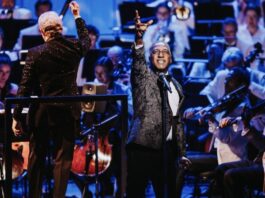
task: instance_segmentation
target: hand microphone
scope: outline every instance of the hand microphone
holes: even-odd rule
[[[164,87],[171,93],[172,93],[172,91],[168,81],[167,80],[164,73],[160,73],[159,76],[159,78],[162,82]]]
[[[61,19],[62,19],[66,12],[67,12],[69,5],[70,4],[72,0],[66,0],[61,11],[59,15]]]

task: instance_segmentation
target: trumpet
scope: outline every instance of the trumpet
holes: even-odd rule
[[[190,18],[191,10],[191,9],[185,6],[183,0],[179,0],[177,3],[176,0],[169,0],[169,3],[173,4],[169,7],[173,7],[173,14],[177,16],[175,17],[179,20],[180,20],[184,21],[189,19]]]

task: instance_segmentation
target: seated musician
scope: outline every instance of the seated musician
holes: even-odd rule
[[[11,62],[11,61],[8,55],[6,54],[0,54],[0,109],[3,109],[4,107],[3,102],[6,97],[8,97],[15,96],[17,93],[18,87],[16,84],[9,82],[9,78],[11,73],[11,67],[12,69]]]
[[[223,118],[220,122],[220,127],[224,128],[232,124],[236,126],[243,125],[243,130],[237,133],[241,136],[249,141],[258,151],[257,157],[253,161],[245,160],[223,164],[218,166],[216,170],[216,174],[218,183],[218,186],[223,193],[223,197],[227,198],[242,197],[242,198],[246,197],[246,193],[245,188],[263,190],[265,192],[264,166],[265,162],[265,123],[264,100],[257,109],[259,113],[253,113],[254,109],[251,109],[251,114],[248,113],[244,113],[240,120],[238,118],[236,122],[234,117],[229,117]]]
[[[13,49],[16,50],[21,50],[22,48],[22,42],[23,36],[28,35],[41,35],[41,32],[39,31],[39,27],[37,22],[35,25],[31,26],[21,30],[19,34],[19,36],[17,40],[17,43],[15,44]],[[38,0],[36,1],[34,6],[36,15],[38,17],[45,12],[53,10],[52,9],[52,2],[49,0]]]
[[[129,116],[132,116],[133,109],[132,106],[132,99],[131,88],[122,82],[114,76],[113,77],[113,72],[114,66],[110,58],[105,57],[101,57],[97,62],[95,65],[95,71],[94,69],[95,75],[96,78],[95,78],[94,82],[98,82],[107,85],[108,93],[111,94],[127,94],[128,96],[128,108]]]
[[[208,63],[203,63],[195,62],[192,67],[192,68],[189,74],[189,77],[196,78],[203,78],[201,79],[208,78],[212,78],[214,77],[216,73],[216,69],[221,65],[221,61],[223,53],[221,46],[218,44],[214,43],[210,45],[209,45],[206,50],[207,52]]]
[[[234,100],[231,100],[225,108],[225,109],[220,112],[216,112],[214,116],[209,112],[205,111],[205,112],[201,111],[202,119],[208,120],[209,128],[209,132],[214,134],[215,139],[215,144],[217,151],[218,164],[223,164],[221,163],[236,161],[244,159],[247,159],[247,154],[246,147],[247,141],[238,133],[234,133],[232,127],[228,127],[224,129],[218,127],[219,123],[218,120],[225,116],[238,116],[242,114],[244,107],[249,105],[249,101],[248,96],[244,95]],[[226,78],[225,83],[225,94],[228,94],[244,85],[248,88],[250,80],[249,72],[243,68],[239,67],[233,67],[229,72]],[[194,108],[184,111],[184,118],[191,118],[195,113],[199,109]]]
[[[244,67],[244,61],[242,52],[237,48],[235,47],[229,47],[225,52],[223,57],[222,57],[225,69],[221,70],[217,72],[215,78],[199,93],[202,95],[206,95],[211,103],[219,99],[224,96],[225,90],[225,79],[230,69],[237,66],[242,67]],[[265,99],[265,73],[249,68],[246,69],[250,72],[250,84],[248,88],[252,94],[261,99]]]
[[[113,77],[114,77],[116,82],[130,86],[130,72],[131,66],[128,60],[122,47],[118,46],[119,45],[115,45],[111,47],[110,47],[107,52],[107,57],[110,58],[114,66],[113,71]],[[126,57],[127,59],[125,59]]]

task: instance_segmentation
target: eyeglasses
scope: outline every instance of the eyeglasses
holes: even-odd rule
[[[165,49],[166,50],[153,50],[152,53],[153,55],[157,55],[161,53],[164,55],[167,54],[168,55],[171,53],[169,51]]]

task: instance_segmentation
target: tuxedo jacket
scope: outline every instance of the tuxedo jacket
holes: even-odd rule
[[[135,46],[133,46],[133,64],[131,74],[131,78],[133,101],[133,105],[134,113],[132,125],[129,133],[128,140],[128,144],[133,143],[149,148],[156,149],[162,149],[162,104],[161,93],[157,74],[147,66],[144,53],[144,48],[135,49]],[[183,126],[181,122],[181,117],[177,115],[178,119],[173,119],[173,140],[176,141],[178,154],[182,157],[185,153],[185,142],[184,137]],[[181,86],[173,77],[172,81],[178,92],[180,100],[179,104],[178,109],[180,108],[184,98]]]
[[[90,42],[84,20],[80,18],[75,19],[78,35],[78,39],[70,39],[66,38],[60,34],[57,35],[52,39],[39,46],[29,49],[24,68],[22,73],[22,77],[18,91],[18,96],[29,96],[33,94],[40,96],[73,96],[78,95],[78,91],[76,83],[76,75],[80,59],[85,55],[90,46]],[[44,111],[47,106],[60,106],[60,108],[68,108],[72,115],[78,119],[80,116],[80,107],[79,103],[66,104],[39,104],[36,111]],[[17,120],[19,120],[21,116],[22,105],[16,105],[13,117]]]

